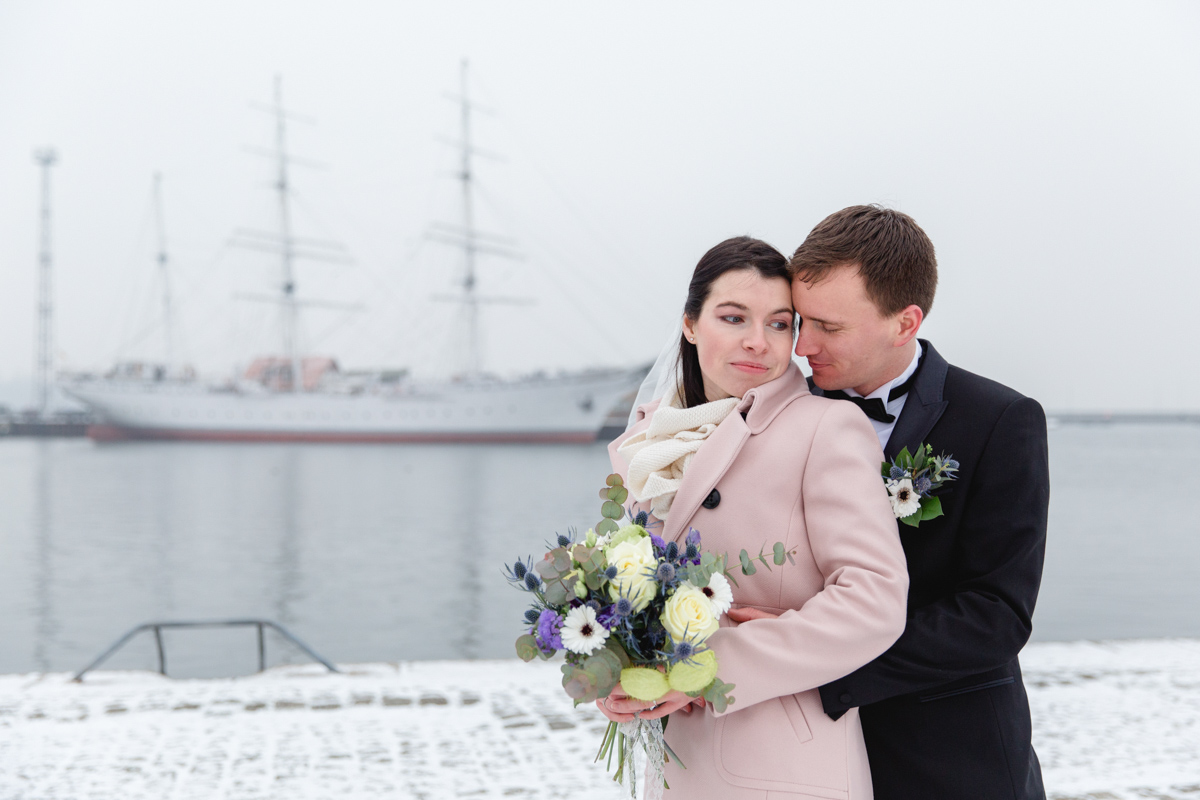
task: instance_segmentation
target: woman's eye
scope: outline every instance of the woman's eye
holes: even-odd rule
[[[739,324],[743,322],[743,318],[739,316],[735,315],[727,315],[722,318],[723,320],[732,324]]]
[[[770,323],[772,328],[778,331],[790,331],[792,326],[788,323],[781,321],[774,321]]]

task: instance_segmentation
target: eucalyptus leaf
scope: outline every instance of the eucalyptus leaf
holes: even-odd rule
[[[604,517],[615,520],[620,519],[624,514],[624,510],[621,505],[611,500],[606,500],[602,506],[601,512]]]
[[[743,575],[755,575],[757,570],[753,564],[746,549],[742,549],[739,555]]]
[[[616,473],[614,473],[607,476],[606,483],[610,487],[623,485],[623,481],[620,475]]]
[[[536,637],[531,634],[525,634],[517,639],[515,644],[516,652],[519,658],[526,662],[533,660],[539,653]]]
[[[785,563],[787,554],[783,542],[776,542],[773,547],[774,555],[774,564],[777,566],[781,566]]]
[[[623,504],[628,497],[628,490],[622,486],[619,486],[608,489],[607,498],[618,504]]]
[[[613,519],[604,518],[595,527],[596,533],[601,536],[616,532],[618,530],[618,526]]]

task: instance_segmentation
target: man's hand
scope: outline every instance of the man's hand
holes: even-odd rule
[[[732,608],[727,612],[727,616],[733,621],[737,623],[742,623],[759,619],[776,619],[779,615],[751,607],[745,607],[743,608]]]

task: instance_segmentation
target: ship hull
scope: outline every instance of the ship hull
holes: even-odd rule
[[[100,421],[88,428],[88,435],[96,441],[168,440],[244,442],[428,443],[574,443],[595,441],[611,411],[638,385],[642,370],[609,371],[511,381],[488,380],[415,383],[354,394],[340,394],[317,391],[296,393],[218,390],[197,385],[105,380],[78,381],[63,388],[97,414]]]

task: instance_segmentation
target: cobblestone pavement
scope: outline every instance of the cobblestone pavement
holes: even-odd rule
[[[260,675],[236,679],[175,681],[144,673],[94,673],[80,686],[61,674],[0,676],[0,799],[40,800],[44,798],[225,799],[536,797],[616,800],[621,794],[593,758],[605,721],[591,706],[574,709],[559,687],[558,666],[507,661],[356,665],[335,676],[313,666],[279,668]],[[1036,742],[1052,797],[1058,800],[1129,800],[1146,797],[1200,800],[1200,641],[1032,645],[1022,657],[1034,712]]]

